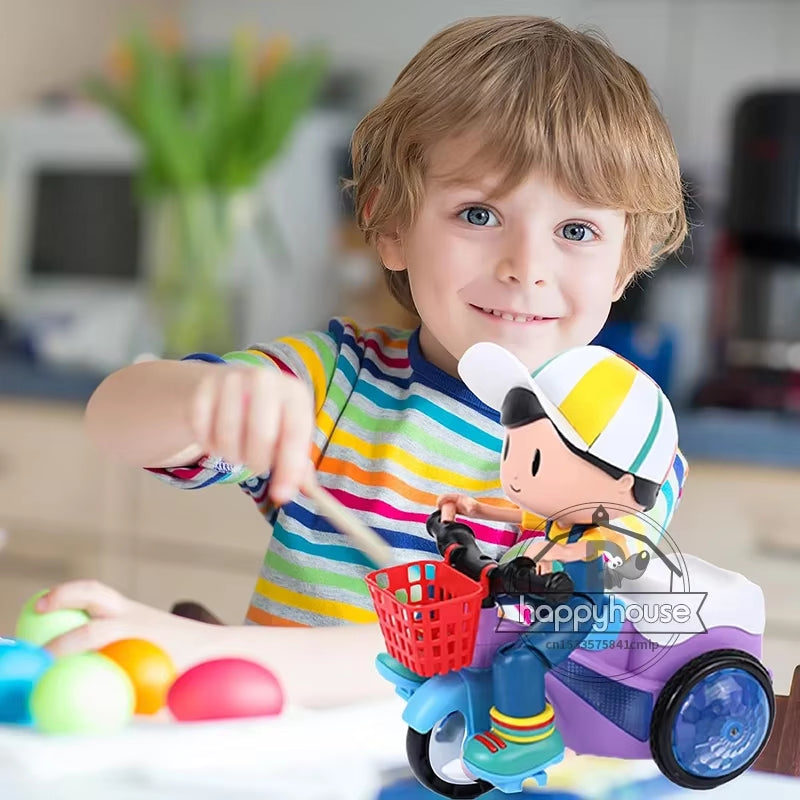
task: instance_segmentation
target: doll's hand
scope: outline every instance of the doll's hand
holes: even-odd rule
[[[538,563],[544,563],[544,559],[540,560],[540,554],[545,553],[545,555],[551,554],[552,546],[548,539],[541,538],[531,540],[529,545],[525,549],[522,555],[531,559]]]
[[[57,657],[99,649],[115,641],[130,638],[144,639],[164,649],[178,665],[190,662],[193,654],[203,637],[219,627],[182,618],[131,600],[113,589],[99,582],[79,580],[65,583],[55,587],[37,601],[36,610],[43,613],[62,609],[79,609],[85,611],[91,619],[88,623],[48,642],[44,647]]]
[[[447,516],[452,520],[454,514],[461,514],[465,516],[472,516],[478,508],[478,501],[468,495],[452,493],[442,495],[437,498],[437,507],[442,510],[442,517],[443,521],[450,521],[445,517]],[[449,507],[453,516],[447,514],[448,508],[445,507]]]
[[[294,498],[307,480],[309,468],[309,456],[314,427],[314,410],[312,393],[302,381],[276,370],[256,367],[222,367],[213,371],[198,385],[191,402],[190,415],[191,425],[197,444],[207,454],[220,457],[233,464],[243,464],[256,475],[271,474],[269,495],[274,503],[281,504]]]

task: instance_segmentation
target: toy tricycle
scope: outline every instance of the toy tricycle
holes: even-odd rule
[[[666,777],[682,788],[707,789],[726,783],[751,767],[763,749],[773,726],[775,703],[770,674],[760,662],[765,606],[760,588],[743,577],[687,555],[682,557],[692,572],[693,588],[706,594],[703,617],[706,630],[667,641],[640,630],[627,619],[616,629],[590,636],[547,676],[546,691],[566,747],[578,754],[634,759],[653,759]],[[508,792],[519,790],[492,785],[471,775],[460,759],[466,739],[488,728],[492,694],[492,659],[497,650],[526,631],[525,621],[508,622],[499,611],[505,598],[524,595],[530,602],[557,605],[572,593],[571,580],[563,573],[537,574],[535,562],[520,556],[503,565],[478,554],[471,528],[460,522],[443,523],[437,511],[426,522],[444,561],[426,560],[376,570],[366,577],[389,653],[379,654],[376,667],[406,702],[403,718],[408,725],[407,754],[412,772],[426,788],[449,798],[475,798],[495,788]],[[637,592],[670,593],[669,572],[653,564],[637,583]],[[522,785],[525,789],[546,783],[546,775],[538,772]]]

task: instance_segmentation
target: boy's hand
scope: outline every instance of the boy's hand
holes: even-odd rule
[[[197,443],[205,453],[220,457],[233,464],[243,464],[256,475],[270,474],[270,499],[279,505],[292,499],[304,485],[308,475],[310,450],[314,427],[314,409],[312,393],[302,381],[276,370],[254,367],[224,367],[210,372],[199,385],[193,396],[190,411],[191,427]]]
[[[445,517],[451,518],[457,513],[466,516],[472,516],[478,508],[478,501],[467,495],[455,493],[443,494],[437,498],[437,506],[442,512],[442,521],[451,521]]]
[[[63,609],[83,609],[91,618],[87,624],[66,633],[46,643],[45,648],[57,657],[99,649],[115,641],[130,638],[139,638],[149,641],[165,650],[178,665],[191,659],[195,642],[217,627],[185,619],[131,600],[100,582],[79,580],[65,583],[55,587],[37,602],[36,610],[43,613]]]

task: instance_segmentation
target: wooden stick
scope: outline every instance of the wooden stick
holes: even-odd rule
[[[303,492],[309,496],[316,504],[321,512],[344,534],[350,537],[354,545],[366,555],[380,568],[392,566],[396,563],[390,546],[373,530],[358,519],[355,515],[315,481],[310,481],[303,488]]]

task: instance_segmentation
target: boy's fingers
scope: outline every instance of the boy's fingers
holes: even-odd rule
[[[47,643],[44,648],[56,657],[60,657],[97,650],[115,641],[126,638],[125,633],[117,620],[110,619],[106,620],[95,620],[59,636]]]
[[[309,457],[301,480],[300,489],[307,494],[315,488],[318,483],[317,480],[316,467]]]
[[[236,370],[232,370],[223,376],[219,391],[213,428],[212,442],[215,453],[236,464],[241,463],[242,458],[241,447],[244,398],[244,376]]]
[[[276,447],[270,486],[270,498],[277,504],[282,504],[292,499],[297,493],[307,474],[310,442],[313,430],[313,412],[309,396],[302,386],[287,390],[282,408],[279,437]]]
[[[254,378],[250,390],[250,398],[242,446],[244,463],[257,474],[263,474],[271,468],[277,439],[280,420],[280,404],[274,396],[276,382],[266,379],[270,376],[260,371]]]
[[[215,384],[210,378],[206,378],[200,386],[195,396],[190,415],[190,426],[197,442],[207,445],[212,435],[212,427],[214,419],[215,401]]]
[[[42,613],[64,609],[77,609],[86,611],[91,617],[113,617],[122,614],[125,609],[126,599],[116,591],[105,585],[96,581],[73,581],[56,587],[37,601],[36,610]]]

